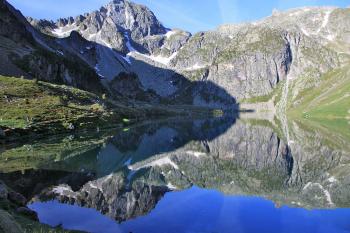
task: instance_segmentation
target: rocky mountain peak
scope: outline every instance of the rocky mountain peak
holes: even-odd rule
[[[122,38],[126,32],[129,32],[130,36],[134,41],[138,42],[147,36],[162,34],[166,33],[166,28],[161,24],[153,13],[147,7],[124,0],[114,0],[97,10],[80,16],[59,19],[54,23],[52,32],[55,36],[62,37],[67,37],[72,30],[79,31],[86,39],[90,40],[97,36],[96,34],[101,34],[102,40],[108,43],[102,43],[110,45],[115,49],[121,51],[126,50],[120,47],[120,43],[116,42],[123,40]]]
[[[257,96],[268,96],[282,82],[292,78],[307,76],[317,81],[322,74],[335,67],[344,59],[338,53],[344,54],[350,52],[349,43],[350,12],[348,8],[320,7],[308,7],[292,9],[285,11],[274,11],[271,16],[255,22],[220,26],[215,30],[198,33],[194,36],[182,30],[170,30],[164,27],[154,14],[147,7],[124,0],[113,0],[98,10],[75,17],[71,17],[59,20],[51,26],[49,32],[57,38],[66,38],[74,31],[79,33],[87,41],[75,39],[71,36],[66,50],[72,51],[72,46],[77,56],[81,57],[105,80],[111,81],[122,72],[133,72],[137,74],[140,81],[145,90],[151,89],[161,96],[171,96],[181,87],[176,86],[173,78],[177,75],[196,81],[201,80],[212,81],[215,85],[224,87],[229,94],[239,100],[251,98]],[[40,23],[48,25],[47,20]],[[204,102],[198,97],[198,103]]]
[[[74,17],[63,18],[59,19],[55,22],[46,20],[39,20],[28,18],[27,19],[33,26],[42,32],[60,38],[65,38],[69,36],[72,31],[79,32],[87,41],[95,42],[100,45],[125,55],[133,51],[138,51],[142,53],[150,54],[154,53],[154,48],[162,45],[168,31],[156,17],[146,6],[138,4],[125,0],[114,0],[95,11]]]

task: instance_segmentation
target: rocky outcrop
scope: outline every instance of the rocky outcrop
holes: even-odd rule
[[[0,1],[1,12],[0,25],[0,40],[2,44],[7,45],[0,48],[0,54],[3,59],[0,63],[1,74],[9,76],[21,76],[29,78],[34,78],[60,84],[65,84],[98,93],[103,93],[105,90],[100,82],[98,76],[93,69],[88,66],[83,60],[66,50],[54,40],[43,35],[34,29],[18,11],[5,1]]]
[[[16,212],[21,215],[25,216],[30,219],[34,221],[39,221],[39,219],[37,213],[34,211],[33,211],[26,207],[20,207],[16,209]]]
[[[26,198],[22,195],[16,192],[12,191],[11,190],[8,194],[8,199],[12,202],[20,206],[25,206],[27,202]]]
[[[144,90],[144,89],[136,74],[132,73],[126,73],[122,72],[112,80],[109,86],[112,91],[113,95],[118,95],[125,98],[133,100],[143,101],[151,103],[156,103],[160,101],[160,96],[150,90]]]
[[[26,42],[34,43],[34,39],[31,34],[26,29],[25,25],[24,25],[17,19],[15,15],[10,12],[6,1],[1,0],[3,1],[0,1],[0,10],[1,14],[0,19],[0,34],[1,36],[10,38],[17,43]]]
[[[4,232],[19,233],[25,232],[22,228],[17,222],[19,216],[30,219],[33,221],[38,221],[38,217],[36,213],[25,206],[27,202],[26,198],[22,195],[14,191],[9,188],[0,180],[0,199],[1,203],[0,214],[0,231]]]
[[[6,186],[2,181],[0,184],[0,199],[2,200],[7,199],[8,195],[8,190]]]
[[[27,202],[27,199],[22,195],[21,194],[9,189],[1,180],[0,183],[0,199],[3,200],[9,201],[17,205],[18,206],[25,206]]]
[[[198,79],[207,79],[226,89],[228,93],[239,100],[260,96],[266,96],[272,93],[278,84],[286,80],[288,76],[303,79],[304,87],[298,86],[299,90],[315,84],[322,74],[340,65],[337,52],[330,47],[321,34],[309,35],[305,31],[298,18],[285,19],[287,14],[295,14],[304,19],[302,24],[314,22],[316,18],[309,11],[315,14],[325,14],[334,10],[326,8],[315,8],[305,12],[301,9],[295,12],[285,12],[252,24],[231,25],[223,26],[214,31],[195,34],[172,61],[173,66],[187,77]],[[201,77],[204,69],[207,75]],[[307,75],[310,81],[304,80]]]

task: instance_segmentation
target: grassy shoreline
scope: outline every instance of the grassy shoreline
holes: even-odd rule
[[[194,117],[213,116],[217,114],[218,110],[187,105],[158,105],[139,102],[119,102],[107,99],[105,96],[98,96],[94,94],[74,88],[61,85],[57,85],[39,81],[17,78],[0,76],[0,142],[8,142],[20,139],[44,137],[48,135],[105,129],[108,128],[123,127],[145,119],[153,118],[154,119],[172,116],[190,116]]]

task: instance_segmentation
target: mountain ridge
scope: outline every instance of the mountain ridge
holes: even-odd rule
[[[297,8],[282,12],[274,12],[271,16],[255,22],[232,25],[223,25],[211,31],[205,32],[201,32],[187,38],[188,41],[182,45],[179,49],[174,51],[169,61],[159,64],[162,59],[154,59],[157,56],[144,56],[134,52],[137,49],[129,49],[136,59],[145,60],[148,64],[152,59],[155,60],[156,66],[165,64],[166,67],[176,71],[188,78],[187,73],[193,73],[205,68],[212,65],[210,61],[209,62],[201,61],[200,57],[195,56],[194,61],[190,64],[188,57],[179,58],[179,54],[183,56],[183,46],[189,45],[197,37],[201,37],[202,34],[207,35],[213,33],[213,41],[217,42],[222,35],[229,35],[225,40],[230,40],[234,39],[232,34],[240,31],[255,30],[254,28],[260,28],[270,30],[267,34],[281,34],[281,35],[292,32],[298,35],[292,35],[291,40],[310,40],[309,44],[312,43],[311,40],[321,40],[316,43],[320,46],[317,50],[322,49],[329,42],[335,39],[336,31],[334,35],[326,27],[332,19],[331,14],[336,11],[346,10],[346,8],[326,7],[306,7],[304,8]],[[265,92],[259,93],[251,93],[247,92],[242,96],[235,92],[229,93],[239,99],[269,94],[272,89],[268,88]],[[190,49],[190,54],[195,54],[202,45],[200,44],[194,44]],[[286,75],[281,72],[274,73],[277,81],[272,82],[279,82],[282,77]],[[290,70],[295,76],[299,76],[301,72],[296,69]],[[330,68],[325,68],[321,70],[322,73],[327,72]],[[318,28],[316,31],[312,31],[309,27]],[[327,61],[333,68],[339,65],[332,64]],[[270,85],[271,80],[268,80],[265,85]],[[204,53],[205,59],[211,58]],[[230,89],[226,83],[223,87]],[[217,72],[213,71],[213,75],[217,76]],[[241,86],[236,89],[245,90]],[[253,31],[251,37],[256,36]],[[288,30],[280,30],[284,28],[288,28]],[[206,46],[205,49],[212,49]],[[244,39],[241,44],[245,44]],[[282,55],[287,53],[282,51]],[[223,71],[227,72],[226,67]],[[320,38],[317,34],[321,34]],[[244,29],[245,26],[249,29]],[[344,43],[344,40],[339,41]],[[329,55],[334,57],[336,55]],[[265,40],[265,43],[269,41]]]
[[[199,93],[208,81],[221,88],[231,97],[240,101],[248,101],[253,98],[263,98],[272,95],[279,85],[284,85],[286,91],[292,85],[293,101],[304,89],[317,86],[324,74],[347,63],[350,59],[350,45],[348,28],[350,20],[348,8],[326,7],[308,7],[291,9],[287,11],[275,12],[269,17],[253,22],[234,25],[222,25],[214,30],[193,34],[180,30],[170,30],[163,26],[156,17],[147,7],[127,1],[112,1],[96,11],[75,17],[60,19],[55,23],[43,20],[28,19],[32,25],[43,32],[52,36],[56,35],[56,40],[65,48],[81,58],[96,72],[104,86],[111,92],[123,92],[112,88],[110,84],[121,73],[135,73],[144,91],[155,92],[159,97],[173,101],[183,99],[196,105],[221,106],[227,108],[228,104],[223,104],[225,98],[223,94],[218,93],[212,96],[213,91]],[[275,107],[283,110],[286,101],[275,96]],[[203,82],[200,86],[194,83],[199,81]],[[203,97],[210,95],[211,101]]]

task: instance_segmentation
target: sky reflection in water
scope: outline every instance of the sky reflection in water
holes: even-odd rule
[[[31,204],[30,208],[38,212],[39,216],[41,222],[54,226],[61,224],[66,229],[70,229],[81,230],[96,233],[114,233],[118,232],[147,233],[177,233],[181,232],[188,233],[195,233],[199,232],[204,233],[227,233],[231,232],[240,233],[275,233],[293,233],[297,232],[328,233],[334,232],[341,233],[350,232],[350,209],[318,210],[308,210],[300,208],[292,208],[285,206],[278,208],[272,202],[262,198],[241,196],[226,196],[216,191],[202,189],[195,187],[183,191],[167,193],[165,196],[148,215],[124,222],[120,224],[92,209],[83,208],[59,203],[55,201]]]

